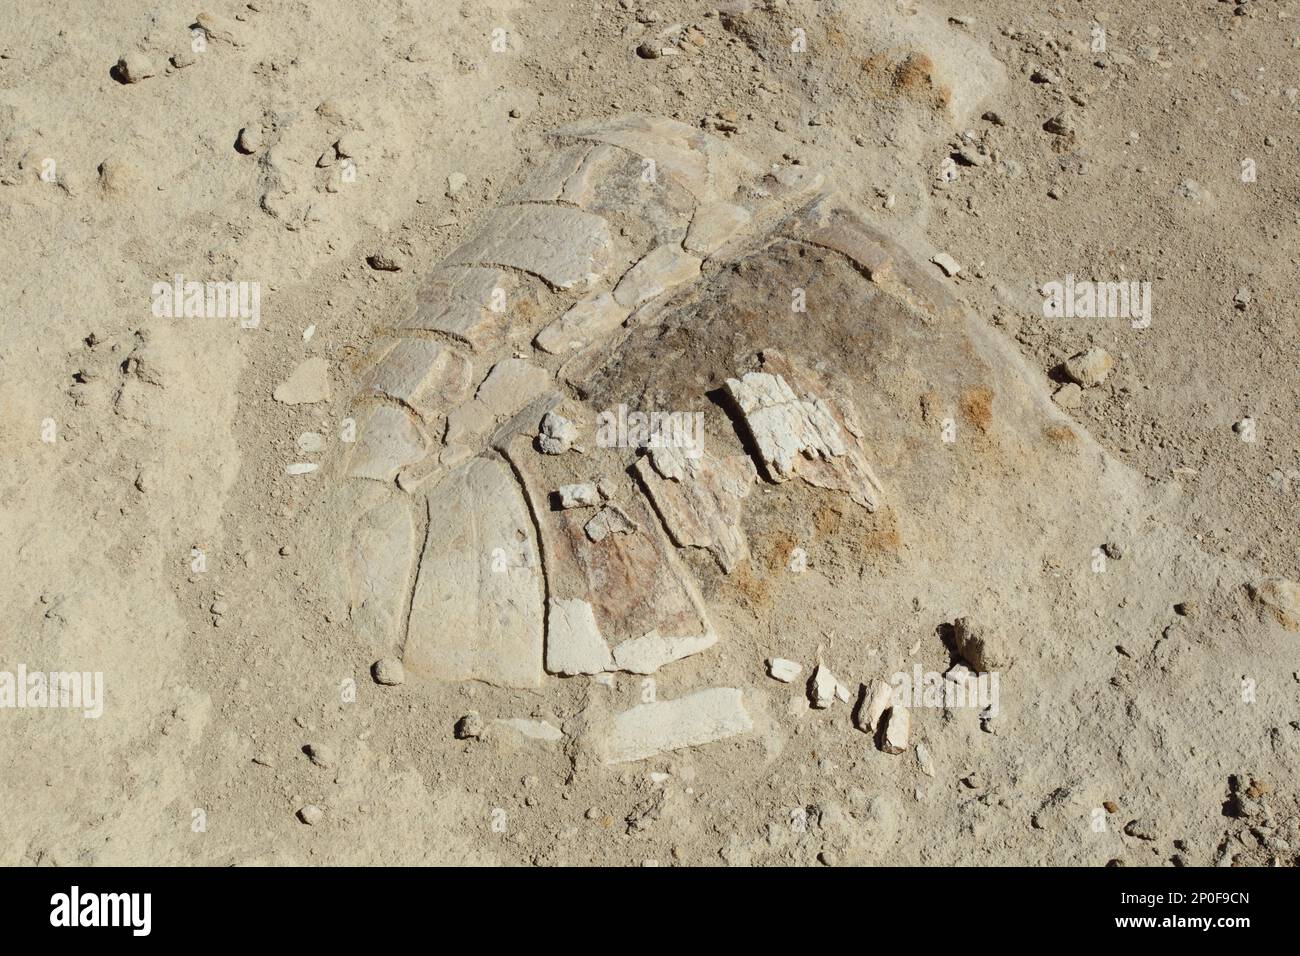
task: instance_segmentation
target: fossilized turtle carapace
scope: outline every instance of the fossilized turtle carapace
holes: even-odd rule
[[[573,125],[554,133],[554,152],[425,279],[414,316],[392,325],[356,396],[357,436],[344,468],[350,478],[387,484],[394,493],[360,520],[351,547],[353,621],[379,649],[399,649],[409,672],[429,678],[536,688],[552,679],[617,671],[650,675],[719,641],[713,601],[762,605],[780,592],[773,535],[829,503],[872,561],[898,563],[907,535],[967,537],[953,525],[978,514],[934,514],[938,488],[960,481],[972,466],[939,437],[944,423],[998,449],[974,467],[1004,473],[1075,438],[1013,374],[990,372],[990,347],[973,341],[972,325],[931,273],[824,189],[820,177],[799,166],[762,167],[698,130],[667,119],[630,116]],[[752,723],[739,689],[716,688],[632,708],[617,716],[601,738],[607,760],[635,759],[744,732]],[[1017,426],[996,442],[1000,414]],[[755,534],[765,541],[762,563],[752,553]]]

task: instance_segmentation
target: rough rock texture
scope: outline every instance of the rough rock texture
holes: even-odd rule
[[[349,461],[349,475],[353,477],[368,478],[384,482],[392,481],[400,470],[423,459],[428,449],[428,443],[410,415],[403,410],[385,405],[369,408],[357,422],[355,442]]]
[[[755,478],[754,466],[747,457],[735,456],[720,461],[707,453],[697,457],[689,457],[677,448],[656,448],[636,463],[635,471],[674,543],[680,547],[706,548],[727,573],[749,556],[748,543],[740,524],[742,499],[748,495]]]
[[[547,672],[560,675],[595,674],[613,669],[613,657],[607,644],[601,634],[590,602],[578,599],[551,599],[548,603],[546,627],[545,662]]]
[[[771,349],[761,357],[763,371],[745,373],[740,379],[728,379],[725,386],[758,452],[760,464],[768,481],[779,482],[798,476],[814,485],[846,491],[860,504],[872,511],[877,507],[883,489],[867,461],[860,439],[861,431],[847,402],[837,408],[807,386],[807,376],[777,352]]]
[[[617,715],[602,742],[602,752],[606,763],[613,764],[639,760],[684,748],[700,746],[750,731],[754,725],[744,706],[741,690],[730,688],[710,688],[677,699],[641,704]]]
[[[479,680],[505,687],[537,687],[543,678],[544,594],[532,522],[519,489],[505,464],[479,457],[449,475],[428,494],[428,527],[402,660],[410,672],[443,680]]]
[[[542,330],[536,338],[537,346],[548,353],[557,354],[574,351],[585,347],[611,333],[627,319],[631,310],[620,302],[613,294],[606,292],[592,298],[580,300],[559,318]]]
[[[536,275],[555,288],[568,289],[588,282],[604,272],[612,240],[608,226],[600,217],[569,207],[523,204],[494,210],[476,236],[450,254],[447,261],[453,265],[503,265]]]

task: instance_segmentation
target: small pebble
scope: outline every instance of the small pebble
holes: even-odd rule
[[[404,667],[401,661],[394,658],[384,658],[374,662],[371,669],[374,681],[378,684],[386,686],[397,686],[403,684],[405,679]]]
[[[941,269],[947,276],[951,277],[956,275],[961,272],[961,267],[951,255],[941,252],[932,257],[930,261]]]
[[[1071,409],[1079,407],[1082,402],[1082,388],[1076,383],[1070,382],[1060,387],[1053,395],[1053,400],[1060,408]]]
[[[802,671],[802,665],[796,662],[780,658],[771,658],[766,661],[768,675],[774,679],[785,683],[789,683],[795,680]]]
[[[313,432],[304,432],[297,437],[296,442],[298,449],[304,453],[314,453],[323,450],[325,439],[321,433]]]
[[[573,422],[554,412],[548,412],[541,421],[537,444],[539,450],[545,454],[556,455],[569,451],[577,440],[579,432]]]
[[[1048,119],[1043,125],[1044,130],[1057,136],[1072,136],[1076,131],[1076,122],[1070,112],[1063,112]]]
[[[1094,347],[1070,357],[1061,367],[1062,372],[1072,381],[1084,388],[1094,387],[1101,384],[1108,376],[1114,365],[1114,359],[1107,351],[1098,347]]]
[[[118,79],[125,84],[134,84],[157,74],[150,59],[142,53],[132,52],[126,54],[119,59],[116,65],[116,71]]]
[[[470,712],[459,719],[455,725],[454,734],[457,739],[477,739],[483,734],[485,725],[480,715],[476,712]]]
[[[367,262],[371,268],[377,271],[392,272],[398,272],[402,270],[399,254],[393,250],[383,249],[367,257]]]
[[[915,749],[916,757],[919,769],[926,775],[930,777],[935,777],[935,770],[932,756],[924,743],[917,743]]]
[[[260,126],[258,127],[245,127],[239,131],[236,143],[236,147],[241,153],[250,154],[260,149],[263,144],[263,134]]]
[[[1141,818],[1129,822],[1124,828],[1124,832],[1128,835],[1146,841],[1152,841],[1156,839],[1157,829],[1154,819],[1150,818]]]
[[[336,751],[330,745],[321,743],[309,743],[303,749],[307,756],[314,765],[327,769],[334,767],[337,763],[338,759]]]

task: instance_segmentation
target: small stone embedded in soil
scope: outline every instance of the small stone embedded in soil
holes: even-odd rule
[[[239,27],[238,22],[223,15],[206,12],[200,12],[195,16],[195,21],[211,41],[238,46],[242,45],[243,40],[237,31]]]
[[[1114,359],[1105,349],[1094,347],[1077,354],[1066,360],[1061,367],[1063,373],[1073,382],[1084,388],[1094,387],[1101,384],[1108,376],[1114,365]]]
[[[501,728],[514,733],[525,739],[553,743],[563,739],[563,732],[548,721],[525,718],[503,718],[492,721],[492,727]]]
[[[556,455],[570,451],[578,437],[577,427],[568,419],[554,412],[547,412],[541,422],[537,442],[539,450],[545,454]]]
[[[324,816],[324,810],[319,806],[312,804],[308,804],[298,810],[297,815],[301,822],[310,826],[314,826],[321,822]]]
[[[881,736],[880,749],[887,753],[894,755],[900,755],[907,750],[910,730],[910,714],[909,709],[901,704],[895,704],[889,710],[884,718],[885,722],[884,730]]]
[[[371,669],[373,679],[378,684],[386,686],[395,686],[403,684],[405,680],[405,674],[402,662],[395,658],[383,658],[374,662]]]
[[[1068,112],[1062,112],[1048,119],[1043,125],[1044,130],[1057,136],[1072,136],[1076,131],[1076,122],[1072,114]]]
[[[304,432],[297,437],[296,442],[299,451],[305,453],[315,453],[321,451],[324,447],[325,441],[324,437],[321,433],[313,432]]]
[[[941,252],[932,257],[930,261],[941,269],[947,277],[951,277],[956,275],[961,272],[962,267],[952,256],[947,253]]]
[[[848,691],[825,665],[818,664],[815,669],[809,683],[808,689],[811,707],[818,709],[824,709],[829,707],[836,698],[847,701],[848,697]]]
[[[338,759],[337,753],[332,746],[322,743],[309,743],[304,747],[304,751],[312,763],[322,768],[328,769],[337,765]]]
[[[402,271],[401,255],[394,250],[382,249],[367,257],[367,262],[371,268],[377,271],[392,272]]]
[[[482,736],[485,726],[482,718],[477,712],[471,711],[459,719],[455,725],[454,734],[457,739],[476,739]]]
[[[561,485],[556,492],[556,499],[560,508],[565,510],[582,507],[591,507],[598,506],[603,499],[596,484],[591,482],[571,484]]]
[[[985,672],[1005,669],[1011,662],[1010,658],[1003,647],[1000,639],[992,630],[978,626],[968,618],[962,617],[953,621],[953,638],[955,649],[962,659],[976,672]]]
[[[1148,817],[1132,820],[1124,828],[1124,832],[1128,835],[1146,841],[1154,841],[1157,837],[1157,827],[1154,819]]]
[[[1082,401],[1082,388],[1076,383],[1071,382],[1063,385],[1053,394],[1053,401],[1061,408],[1071,409],[1079,407]]]
[[[741,690],[733,688],[710,688],[696,691],[681,698],[639,704],[615,716],[612,727],[604,746],[605,764],[614,764],[642,759],[675,750],[703,745],[752,730],[753,723],[744,707]]]
[[[129,84],[135,84],[145,79],[156,75],[156,71],[150,59],[142,53],[136,52],[131,52],[121,56],[116,65],[117,75],[122,82]]]
[[[918,742],[915,747],[915,753],[919,769],[926,775],[930,777],[935,777],[935,769],[932,756],[924,743]]]
[[[769,676],[784,683],[792,683],[803,670],[802,665],[796,662],[780,658],[769,658],[766,663]]]
[[[251,126],[242,128],[237,136],[236,149],[245,154],[250,154],[260,149],[263,144],[263,134],[260,126]]]
[[[878,680],[868,684],[861,684],[859,698],[853,719],[856,727],[865,733],[874,734],[880,726],[881,719],[892,704],[893,688],[886,682]]]

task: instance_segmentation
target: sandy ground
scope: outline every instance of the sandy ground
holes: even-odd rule
[[[104,711],[0,707],[0,861],[7,865],[304,863],[701,865],[966,864],[1289,865],[1300,851],[1300,639],[1290,604],[1259,600],[1262,582],[1300,579],[1297,267],[1300,244],[1300,8],[1295,2],[943,2],[561,3],[226,3],[190,8],[125,1],[98,8],[67,2],[11,9],[0,53],[0,645],[0,670],[102,672]],[[659,677],[664,698],[707,682],[744,688],[757,726],[751,735],[615,767],[589,766],[565,746],[456,738],[463,714],[549,719],[567,730],[595,693],[588,678],[554,679],[540,692],[413,678],[389,688],[370,677],[379,650],[357,637],[329,535],[356,516],[329,513],[333,444],[313,474],[286,475],[304,431],[335,441],[377,331],[411,309],[422,275],[467,237],[550,150],[546,133],[569,122],[630,112],[666,116],[707,131],[762,163],[818,169],[952,293],[983,327],[995,379],[1071,422],[1082,452],[1050,461],[1031,449],[942,485],[908,477],[909,456],[884,444],[877,464],[896,496],[900,546],[881,512],[866,521],[804,488],[765,489],[746,520],[755,556],[746,587],[705,579],[721,632],[719,646]],[[1003,681],[1004,713],[988,733],[974,715],[917,711],[907,752],[886,755],[854,726],[849,703],[810,710],[804,687],[768,678],[766,657],[825,664],[851,687],[916,663],[942,671],[952,663],[935,630],[963,611],[1017,624],[1017,654]],[[1150,282],[1151,319],[1044,317],[1042,287],[1066,278]],[[258,284],[259,320],[157,315],[155,284],[175,278]],[[331,395],[291,406],[272,394],[306,358],[325,360]],[[1104,381],[1075,393],[1060,363],[1095,346],[1115,360]],[[809,549],[813,571],[794,588],[772,584],[795,542]],[[889,394],[890,365],[867,355],[845,369]],[[628,369],[668,390],[698,369]],[[918,408],[879,405],[876,418],[922,421]],[[643,683],[620,674],[612,691],[633,702]],[[951,277],[926,261],[942,251],[963,267]]]

